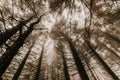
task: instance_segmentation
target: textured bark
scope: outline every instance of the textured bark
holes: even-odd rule
[[[38,61],[39,61],[37,65],[37,69],[35,75],[34,80],[39,80],[41,69],[41,65],[43,56],[44,50],[44,45],[43,45],[41,53]]]
[[[19,76],[20,75],[23,68],[30,53],[32,48],[34,45],[35,41],[34,41],[31,46],[27,53],[23,59],[17,70],[12,79],[13,80],[18,80]]]
[[[41,21],[41,16],[36,22],[31,23],[30,27],[27,29],[28,30],[24,32],[21,36],[22,37],[19,37],[7,51],[0,57],[0,77],[1,77],[8,67],[14,57],[17,53],[20,47],[23,45],[25,40],[32,31],[33,29],[35,24],[39,23],[40,19]]]
[[[0,45],[4,43],[13,35],[24,26],[33,19],[33,16],[31,17],[26,20],[20,21],[20,23],[16,26],[11,29],[8,30],[4,33],[0,33]]]
[[[108,47],[103,43],[99,41],[100,43],[101,44],[114,55],[120,59],[120,56],[114,51]]]
[[[65,77],[65,80],[70,80],[70,78],[68,70],[67,63],[65,57],[63,50],[62,52],[63,64],[64,69],[63,67],[63,69]]]
[[[110,33],[104,32],[105,36],[106,35],[120,44],[120,39],[115,36],[111,35]]]
[[[49,78],[49,73],[47,68],[46,71],[47,72],[46,75],[46,79],[44,80],[48,80]]]
[[[83,54],[81,54],[87,66],[91,73],[93,78],[95,79],[93,80],[97,80],[97,79],[94,74],[94,73],[91,68],[90,65],[87,60]]]
[[[60,77],[59,79],[60,75],[58,67],[57,70],[57,80],[60,80]]]
[[[79,74],[81,78],[81,80],[89,80],[89,78],[84,67],[83,63],[82,63],[80,58],[79,55],[79,54],[76,49],[71,40],[72,39],[69,39],[67,40],[70,46],[71,51],[74,59],[75,61],[76,66]]]
[[[86,41],[85,41],[88,47],[91,49],[94,54],[99,60],[103,65],[104,67],[109,73],[113,78],[113,79],[118,80],[120,79],[116,76],[116,75],[111,69],[105,62],[98,54],[95,50],[90,44],[90,42]]]
[[[51,80],[55,80],[54,75],[54,65],[52,63],[52,67],[51,70],[52,68],[51,73]]]

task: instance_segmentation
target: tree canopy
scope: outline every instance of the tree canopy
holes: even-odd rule
[[[120,78],[120,35],[119,37],[120,31],[120,0],[1,0],[0,3],[0,80],[119,80]]]

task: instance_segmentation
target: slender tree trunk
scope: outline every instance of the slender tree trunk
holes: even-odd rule
[[[103,43],[99,41],[100,43],[101,44],[107,49],[114,55],[120,59],[120,56],[118,54],[108,47]]]
[[[42,75],[41,80],[45,80],[45,75],[46,77],[45,73],[45,69],[43,67],[42,71]]]
[[[81,62],[81,58],[80,60],[79,54],[76,49],[72,41],[68,36],[63,33],[61,33],[66,41],[67,41],[70,47],[70,49],[72,53],[72,55],[75,61],[76,67],[80,76],[81,80],[89,80],[89,78],[84,67],[83,63]]]
[[[33,19],[33,16],[29,18],[26,20],[22,21],[21,20],[19,24],[11,29],[8,30],[4,33],[0,33],[0,46],[3,42],[4,43],[13,35],[24,26]]]
[[[87,66],[91,73],[93,78],[95,79],[93,80],[97,80],[92,70],[91,69],[91,68],[88,62],[83,54],[81,54]]]
[[[51,78],[52,80],[56,80],[55,77],[54,65],[53,63],[52,66],[52,72],[51,70],[52,74],[51,72]]]
[[[59,69],[57,67],[57,80],[60,80],[59,76],[60,72],[59,74]]]
[[[49,76],[48,68],[46,68],[46,80],[50,79],[49,78],[49,77],[48,74]]]
[[[111,35],[110,33],[104,32],[105,36],[106,35],[120,44],[120,39],[115,36]]]
[[[72,39],[69,39],[67,40],[70,46],[70,47],[73,57],[75,61],[76,66],[78,70],[78,72],[81,78],[81,80],[89,80],[89,78],[85,70],[84,66],[81,61],[79,57],[79,54],[76,49],[71,40]]]
[[[59,70],[60,70],[58,66],[60,65],[58,64],[56,64],[56,68],[57,66],[56,71],[57,75],[56,73],[57,80],[61,80],[59,78],[59,73],[60,75]]]
[[[111,52],[111,56],[109,56],[112,61],[116,61],[114,62],[116,63],[120,66],[119,62],[116,60],[120,60],[120,56],[114,51],[108,47],[103,43],[99,41],[100,43],[101,45],[102,43],[102,47],[103,46],[108,50]]]
[[[105,68],[115,80],[119,80],[119,79],[116,75],[111,69],[104,61],[98,54],[90,44],[90,42],[89,41],[85,41],[87,45],[92,51],[94,54],[99,60],[103,65]]]
[[[63,64],[64,69],[63,67],[63,69],[65,77],[65,80],[70,80],[70,78],[68,70],[67,63],[65,57],[63,50],[62,52]]]
[[[23,60],[19,66],[17,70],[12,79],[13,80],[18,80],[19,76],[20,75],[23,68],[28,57],[30,53],[32,48],[34,45],[35,41],[34,41],[31,46],[27,53],[23,59]]]
[[[41,21],[41,16],[36,22],[31,23],[30,27],[27,29],[28,30],[24,32],[21,36],[22,37],[19,37],[7,51],[0,57],[0,78],[2,76],[5,71],[8,67],[14,57],[17,53],[19,49],[24,43],[25,40],[28,36],[33,30],[35,24],[39,23],[40,19]]]
[[[34,80],[39,80],[39,78],[41,70],[41,66],[43,55],[44,51],[44,43],[42,48],[43,48],[42,50],[38,61],[39,61],[37,65],[37,69],[35,75]]]

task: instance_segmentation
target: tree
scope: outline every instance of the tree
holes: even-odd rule
[[[32,23],[31,24],[29,28],[28,27],[27,31],[23,32],[25,33],[21,35],[22,36],[18,38],[11,47],[11,48],[8,49],[0,58],[0,77],[1,77],[9,65],[14,56],[18,53],[17,52],[22,45],[23,45],[24,41],[27,37],[32,31],[34,29],[34,25],[38,23],[39,23],[40,19],[41,21],[41,16],[38,20]]]
[[[41,52],[38,60],[39,60],[37,65],[37,69],[35,75],[34,80],[39,80],[39,78],[41,70],[42,61],[44,50],[44,45],[43,43],[42,51]]]
[[[64,72],[65,78],[66,80],[70,80],[69,74],[68,71],[67,62],[66,62],[64,53],[62,52],[63,64],[64,68]]]
[[[31,51],[33,46],[34,46],[36,40],[34,41],[33,42],[29,49],[27,53],[23,59],[16,72],[14,75],[12,80],[18,80],[19,76],[20,75],[23,68],[28,57]]]
[[[57,50],[62,54],[60,54],[62,58],[63,63],[62,61],[63,65],[63,70],[65,78],[65,80],[70,80],[70,75],[69,74],[68,67],[65,55],[63,42],[65,41],[62,42],[58,41],[59,45],[58,43],[58,47]]]
[[[23,20],[19,22],[19,24],[11,29],[10,29],[5,32],[0,34],[0,45],[4,43],[13,35],[18,31],[20,31],[23,26],[27,26],[25,25],[33,19],[33,16],[27,19],[28,20]]]
[[[1,0],[0,5],[0,62],[0,77],[7,78],[11,80],[13,75],[14,75],[13,79],[17,79],[23,77],[26,79],[42,80],[47,79],[58,80],[62,80],[66,79],[67,80],[79,78],[82,80],[90,80],[95,79],[93,80],[102,79],[112,79],[119,80],[119,71],[120,66],[119,62],[120,42],[119,30],[120,20],[120,5],[119,7],[120,2],[116,0],[78,0],[21,0]],[[30,45],[28,43],[27,46],[23,46],[27,39],[28,41],[33,38],[27,36],[40,32],[43,33],[42,36],[47,35],[48,43],[51,37],[53,40],[53,44],[50,46],[54,46],[55,49],[52,47],[42,45],[42,48],[40,52],[39,58],[37,63],[34,63],[35,58],[36,54],[33,54],[32,53],[36,53],[38,51],[33,49],[34,50],[29,56],[32,47],[32,45],[29,49],[28,54],[26,54],[24,58],[22,58],[21,64],[17,65],[17,64],[21,59],[16,57],[24,54],[18,54],[19,52],[23,52],[28,50],[26,47]],[[39,50],[38,46],[41,47],[41,45],[35,44],[34,48]],[[16,66],[19,66],[15,74],[13,74]],[[28,64],[25,64],[28,59],[29,60],[28,55],[31,59],[30,62],[28,60]],[[45,28],[48,27],[46,30],[40,29],[41,27]],[[41,41],[37,41],[41,43],[46,40]],[[41,36],[37,39],[41,40]],[[55,46],[59,47],[56,50]],[[21,70],[24,70],[22,75]],[[44,56],[47,57],[45,61]],[[36,26],[38,29],[34,29]],[[33,68],[33,72],[29,72],[32,70]],[[44,13],[45,15],[40,16]],[[33,35],[36,37],[38,35]],[[48,47],[50,49],[45,49]],[[14,67],[12,65],[16,64]],[[35,70],[37,72],[34,74]],[[47,54],[47,50],[49,54]],[[37,64],[37,70],[36,66]],[[42,21],[41,19],[42,16]],[[54,53],[56,54],[51,54]],[[24,71],[25,68],[25,73]],[[27,65],[27,69],[26,68]]]
[[[89,78],[84,67],[83,63],[81,61],[80,57],[78,56],[79,54],[76,49],[73,43],[72,44],[72,40],[63,34],[64,38],[68,43],[70,47],[72,54],[73,57],[75,61],[76,67],[80,76],[82,80],[89,80]]]
[[[103,65],[105,68],[111,75],[115,80],[119,80],[119,79],[116,75],[111,69],[103,60],[98,54],[95,50],[90,44],[87,40],[86,43],[88,47],[89,47],[99,60]]]

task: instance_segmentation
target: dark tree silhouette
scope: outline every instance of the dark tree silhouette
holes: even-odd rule
[[[23,59],[16,72],[14,75],[12,80],[18,80],[19,76],[20,75],[23,68],[30,53],[32,48],[33,48],[35,41],[34,41],[29,49],[27,53]]]
[[[41,70],[42,61],[44,50],[44,43],[42,49],[42,50],[39,57],[37,66],[37,70],[36,71],[34,80],[39,80],[39,78]]]
[[[77,67],[79,74],[82,80],[89,80],[89,78],[84,67],[83,63],[81,61],[80,57],[78,55],[80,54],[77,51],[74,45],[72,42],[70,38],[67,38],[67,36],[64,36],[70,47],[74,59],[75,61],[76,67]],[[67,38],[67,39],[66,38]]]
[[[110,79],[119,80],[120,63],[119,65],[120,57],[119,53],[120,51],[120,27],[119,29],[120,21],[120,5],[119,7],[120,2],[116,0],[1,0],[0,3],[0,79],[18,80],[18,78],[22,79],[47,80],[51,79],[52,80],[76,80],[80,79],[83,80],[93,80]],[[19,65],[17,63],[21,60],[23,53],[28,50],[24,57]],[[37,50],[42,46],[41,52],[40,50],[40,55],[37,54]],[[35,59],[38,55],[39,57],[37,63],[34,63]],[[43,43],[43,45],[37,44],[35,43]],[[16,71],[15,72],[16,66],[18,66]],[[28,60],[27,64],[24,63]],[[30,36],[34,36],[34,39]],[[42,39],[44,35],[45,39]],[[32,42],[28,42],[32,39]],[[45,46],[49,43],[50,45]],[[32,43],[28,45],[27,43]],[[31,51],[32,48],[32,53]]]
[[[3,42],[4,43],[13,35],[24,26],[27,26],[25,25],[33,19],[33,16],[27,19],[28,20],[23,20],[19,22],[19,24],[14,27],[11,29],[10,29],[3,33],[0,33],[0,46]]]
[[[38,20],[32,23],[31,24],[29,28],[28,27],[27,31],[26,31],[21,35],[22,36],[18,38],[11,47],[11,48],[8,49],[0,58],[0,77],[1,77],[9,65],[14,56],[16,55],[20,47],[23,45],[24,41],[32,31],[34,29],[34,25],[38,23],[39,23],[40,19],[41,21],[41,16]]]
[[[116,75],[111,69],[105,62],[99,55],[91,45],[90,42],[86,41],[87,46],[89,47],[99,60],[103,65],[105,68],[115,80],[119,80],[119,79]]]

